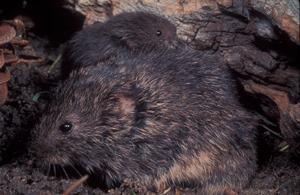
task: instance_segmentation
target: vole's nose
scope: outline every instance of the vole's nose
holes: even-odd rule
[[[33,143],[31,143],[28,147],[28,152],[31,153],[36,153],[36,151],[35,147]]]

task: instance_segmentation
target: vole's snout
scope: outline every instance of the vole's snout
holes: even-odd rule
[[[42,140],[36,141],[29,146],[28,151],[34,155],[35,156],[37,156],[46,161],[52,163],[57,163],[58,161],[57,156],[56,158],[58,151],[53,147],[50,146],[52,145],[48,145],[45,140],[41,139]]]
[[[46,153],[46,150],[43,144],[39,141],[34,141],[36,142],[31,143],[29,147],[28,146],[28,151],[31,153],[39,156]]]
[[[35,146],[34,148],[33,144],[30,144],[28,147],[28,152],[34,154],[36,153]]]

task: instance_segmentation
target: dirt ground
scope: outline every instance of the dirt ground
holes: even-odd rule
[[[0,195],[5,194],[17,195],[20,194],[61,194],[67,190],[80,177],[73,169],[67,169],[70,180],[60,171],[54,176],[53,169],[47,177],[47,167],[42,168],[38,159],[28,152],[31,136],[31,131],[44,111],[45,105],[51,101],[51,96],[46,93],[42,94],[36,103],[32,99],[36,93],[43,91],[48,91],[53,93],[56,87],[59,83],[59,71],[60,61],[51,68],[52,64],[62,52],[66,38],[59,39],[53,39],[53,34],[42,33],[33,30],[27,32],[26,38],[29,42],[29,48],[19,51],[19,56],[27,59],[39,57],[48,61],[42,64],[29,63],[27,64],[21,63],[16,70],[11,72],[11,78],[8,84],[8,98],[6,103],[0,107]],[[260,128],[260,137],[259,168],[255,177],[249,187],[243,190],[242,195],[296,195],[300,194],[300,161],[292,155],[289,148],[283,151],[277,150],[286,145],[284,140],[272,134],[264,128]],[[77,195],[86,194],[155,194],[157,193],[147,191],[145,187],[133,182],[127,181],[115,189],[107,190],[101,188],[101,184],[97,178],[92,176],[86,182],[82,184],[72,193]],[[187,189],[185,190],[176,190],[183,194],[196,194]],[[173,188],[165,194],[175,194],[175,189]],[[277,131],[276,127],[265,125]],[[66,37],[71,33],[67,33]]]

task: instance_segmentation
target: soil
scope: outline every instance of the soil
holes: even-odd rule
[[[44,110],[45,106],[51,99],[50,93],[43,93],[36,103],[32,99],[38,92],[47,91],[53,94],[55,89],[59,83],[59,71],[60,61],[51,68],[52,64],[62,52],[66,38],[56,39],[50,37],[56,37],[40,31],[28,30],[26,38],[29,42],[30,49],[24,49],[19,51],[19,57],[34,58],[39,57],[48,61],[43,64],[19,64],[18,68],[11,72],[11,78],[8,84],[9,95],[5,104],[0,107],[0,195],[5,194],[62,194],[75,182],[81,177],[78,173],[71,168],[67,168],[68,178],[59,168],[55,177],[53,169],[47,174],[47,167],[42,167],[38,159],[28,152],[31,136],[31,132]],[[277,194],[284,195],[296,195],[300,194],[300,161],[291,152],[289,148],[283,151],[278,150],[286,145],[285,141],[269,132],[264,128],[260,128],[260,137],[259,168],[255,177],[249,187],[243,190],[242,195],[273,195]],[[154,192],[148,192],[145,187],[133,182],[126,180],[122,185],[110,190],[103,189],[95,176],[91,176],[86,182],[77,187],[75,191],[71,193],[76,195],[87,194],[110,194],[114,195],[121,194],[158,194]],[[196,194],[188,189],[177,189],[173,188],[164,194],[170,195],[179,192],[182,194]],[[279,132],[278,127],[270,125],[264,124],[273,130]],[[73,31],[77,28],[73,27]]]

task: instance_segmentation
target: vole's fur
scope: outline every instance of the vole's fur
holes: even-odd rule
[[[169,48],[175,45],[177,40],[176,27],[169,21],[165,18],[151,13],[141,12],[127,12],[115,16],[103,23],[96,23],[89,27],[84,28],[82,31],[77,32],[73,38],[69,41],[62,58],[61,75],[62,79],[66,79],[72,70],[87,66],[95,65],[100,61],[107,60],[110,56],[125,50],[135,50],[139,51],[145,48]]]
[[[239,191],[248,184],[255,171],[256,165],[255,128],[257,121],[256,117],[240,105],[235,87],[235,83],[226,67],[215,57],[204,56],[200,58],[199,54],[176,50],[153,53],[149,57],[124,53],[105,62],[98,67],[87,67],[72,73],[70,78],[65,81],[59,90],[56,98],[50,106],[37,127],[32,147],[37,155],[47,162],[63,165],[76,164],[84,167],[88,170],[103,170],[109,187],[111,181],[123,181],[126,177],[139,182],[155,190],[161,187],[182,186],[196,189],[201,194],[213,195],[223,194],[225,189]],[[68,133],[61,133],[60,128],[64,121],[70,121],[73,125],[73,130]]]

